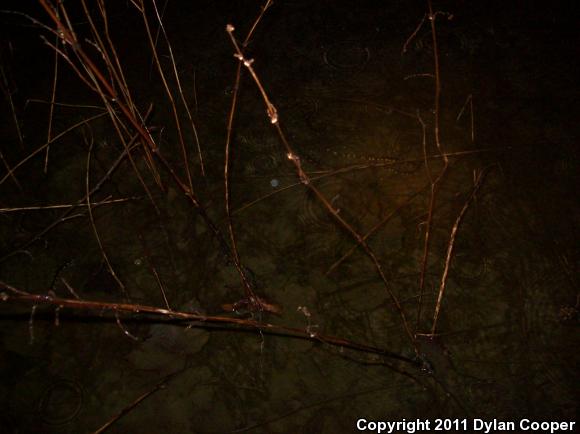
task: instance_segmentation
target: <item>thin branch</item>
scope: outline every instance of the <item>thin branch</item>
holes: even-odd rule
[[[112,266],[99,235],[95,222],[90,201],[90,163],[92,150],[94,142],[91,138],[87,155],[85,180],[86,196],[86,204],[90,223],[101,252],[101,254],[107,265],[109,271],[119,286],[126,300],[130,300],[128,294],[122,281],[120,280]]]
[[[54,209],[67,209],[80,207],[87,206],[85,202],[85,204],[62,204],[58,205],[36,206],[20,207],[0,208],[0,213],[20,212],[25,211],[47,210]],[[140,197],[133,196],[133,197],[122,198],[118,199],[107,199],[97,202],[91,202],[91,206],[94,207],[103,205],[108,204],[114,204],[127,202],[140,199]]]
[[[441,278],[438,295],[433,320],[431,331],[431,335],[435,335],[436,328],[447,280],[455,244],[457,234],[459,227],[468,208],[482,184],[485,177],[489,170],[485,169],[479,173],[475,181],[475,184],[469,197],[466,201],[454,223],[450,235],[449,243],[448,244],[444,269]]]
[[[403,328],[416,353],[420,354],[416,341],[408,323],[407,317],[401,304],[389,284],[383,268],[376,255],[360,234],[345,220],[341,216],[331,203],[318,188],[313,185],[309,176],[303,169],[300,158],[295,152],[287,140],[285,135],[280,125],[280,119],[276,108],[271,102],[252,65],[254,59],[246,59],[243,54],[233,34],[234,28],[231,24],[227,24],[226,30],[231,40],[235,50],[234,56],[248,69],[262,97],[266,107],[267,114],[273,127],[274,127],[286,151],[286,156],[294,166],[299,179],[317,198],[324,207],[338,223],[342,227],[351,235],[358,245],[359,243],[371,261],[384,286],[386,291],[399,314]]]
[[[146,314],[167,321],[182,321],[190,327],[211,328],[212,325],[227,325],[243,330],[259,330],[265,333],[323,343],[335,347],[342,347],[365,353],[374,354],[417,367],[418,363],[415,359],[380,348],[329,335],[308,332],[303,328],[290,327],[257,321],[253,319],[247,319],[223,316],[205,315],[197,313],[170,310],[147,305],[81,300],[74,298],[62,298],[51,295],[32,294],[0,281],[0,301],[7,302],[18,302],[33,305],[42,305],[88,311],[96,311],[100,318],[104,312],[109,312],[114,315],[122,312],[136,314]]]
[[[185,108],[194,136],[197,148],[198,156],[200,163],[201,176],[206,177],[203,157],[199,138],[197,128],[194,122],[190,109],[183,92],[175,60],[173,55],[173,51],[164,27],[161,16],[157,7],[156,1],[152,0],[152,2],[160,28],[163,34],[169,51],[169,55],[180,98]],[[194,97],[195,95],[195,83],[194,85]],[[183,162],[187,165],[187,161]],[[152,48],[155,49],[155,44]],[[197,108],[197,101],[196,106]]]
[[[434,180],[427,159],[425,124],[418,113],[417,115],[423,130],[423,145],[426,171],[431,182],[431,192],[429,204],[427,220],[425,226],[425,236],[419,283],[419,298],[417,310],[416,332],[420,326],[422,305],[425,288],[425,278],[428,262],[431,237],[431,231],[433,223],[434,210],[441,182],[445,176],[449,165],[449,160],[441,145],[440,132],[441,81],[436,27],[435,23],[438,13],[433,13],[432,0],[427,0],[428,8],[428,13],[427,17],[430,23],[433,47],[434,73],[434,138],[436,147],[443,160],[444,165]]]
[[[52,133],[52,128],[53,124],[55,103],[56,97],[56,93],[58,77],[59,52],[55,50],[54,53],[54,59],[53,76],[51,92],[49,113],[47,135],[47,141],[49,144],[51,139]],[[51,147],[47,146],[45,154],[44,165],[44,173],[47,174],[48,170],[48,164],[50,148]],[[56,35],[55,37],[54,47],[58,47],[59,42],[60,38]]]
[[[151,32],[148,20],[146,14],[143,0],[141,0],[142,13],[142,17],[149,43],[151,47],[154,61],[158,71],[164,89],[170,104],[177,132],[186,174],[187,183],[190,191],[194,191],[192,178],[189,164],[189,160],[187,150],[184,139],[180,121],[177,109],[173,95],[169,87],[165,74],[161,65],[155,44]]]
[[[412,41],[413,41],[423,25],[428,14],[424,14],[422,18],[412,33],[408,38],[404,44],[401,51],[401,55],[405,54],[407,51],[408,47]]]
[[[234,230],[232,216],[230,198],[231,191],[229,170],[230,166],[230,153],[234,120],[237,104],[241,78],[242,66],[239,62],[236,71],[235,81],[232,95],[232,99],[227,123],[225,149],[224,166],[224,196],[228,230],[231,246],[232,258],[251,308],[253,310],[262,310],[261,300],[255,294],[249,279],[245,270],[241,263]],[[271,4],[271,0],[267,0],[253,24],[244,41],[243,46],[245,48],[258,24],[261,20],[264,14]]]

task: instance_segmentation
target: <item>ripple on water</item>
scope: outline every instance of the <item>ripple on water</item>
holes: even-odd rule
[[[79,413],[83,404],[83,391],[80,385],[76,382],[68,380],[58,380],[45,389],[40,399],[38,406],[38,410],[41,418],[44,423],[55,426],[63,425],[73,420]]]
[[[274,143],[266,141],[262,143],[257,141],[250,137],[243,136],[240,140],[240,148],[238,152],[243,163],[243,170],[244,174],[249,176],[273,174],[277,172],[283,161],[283,156],[279,146]]]

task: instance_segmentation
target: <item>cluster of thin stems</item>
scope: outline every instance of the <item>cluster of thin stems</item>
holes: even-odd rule
[[[416,192],[365,234],[359,233],[316,184],[319,179],[349,170],[358,170],[369,166],[356,166],[315,177],[306,171],[294,146],[289,142],[282,126],[282,115],[277,109],[246,52],[246,48],[262,18],[272,5],[272,0],[266,1],[242,42],[236,40],[234,26],[228,23],[226,30],[233,47],[234,56],[238,61],[226,129],[225,154],[223,177],[225,190],[224,203],[227,219],[227,238],[223,235],[206,211],[195,189],[195,171],[201,177],[205,176],[203,153],[194,120],[183,92],[172,49],[163,24],[163,12],[159,10],[155,0],[131,0],[132,4],[141,16],[152,58],[172,113],[184,169],[176,170],[162,153],[148,125],[152,107],[141,108],[135,103],[109,31],[109,20],[104,1],[98,0],[96,12],[91,12],[85,0],[80,1],[91,37],[79,38],[71,21],[64,2],[38,1],[53,23],[50,27],[30,18],[51,33],[53,40],[44,39],[55,55],[47,141],[14,166],[0,179],[0,185],[10,179],[19,184],[17,170],[38,155],[44,153],[44,171],[48,170],[50,145],[72,130],[99,117],[108,116],[124,149],[98,182],[91,181],[90,171],[93,142],[88,140],[84,197],[72,204],[32,208],[45,209],[64,209],[58,219],[19,248],[20,253],[57,225],[69,220],[87,214],[105,264],[122,291],[124,303],[108,303],[79,299],[76,289],[65,283],[73,298],[60,298],[53,294],[37,295],[0,281],[2,300],[24,302],[33,305],[50,305],[56,308],[80,309],[112,313],[122,329],[120,314],[145,315],[205,327],[222,325],[314,340],[328,344],[381,355],[412,364],[414,360],[392,352],[301,328],[285,327],[263,322],[260,315],[248,319],[180,312],[173,309],[155,267],[150,267],[159,287],[165,307],[161,308],[131,303],[131,297],[109,259],[106,246],[101,240],[93,211],[93,207],[125,201],[132,198],[96,200],[94,196],[123,161],[127,160],[155,211],[160,214],[147,177],[163,191],[167,182],[173,182],[187,198],[226,252],[239,274],[247,304],[253,313],[258,314],[265,309],[265,304],[255,293],[237,246],[235,223],[235,213],[232,209],[230,171],[235,116],[238,111],[238,94],[244,68],[251,76],[263,100],[270,123],[279,137],[283,152],[294,167],[299,185],[310,190],[321,205],[353,240],[353,247],[327,271],[332,273],[357,247],[363,251],[372,265],[400,319],[402,329],[414,351],[419,356],[417,337],[421,332],[429,257],[438,194],[449,168],[449,155],[442,145],[440,127],[441,105],[441,81],[436,24],[440,12],[434,11],[431,0],[427,0],[428,12],[405,45],[404,49],[416,35],[425,21],[429,21],[433,52],[434,103],[432,133],[437,155],[428,155],[428,126],[419,112],[415,115],[423,134],[424,165],[428,181],[424,189]],[[415,327],[411,325],[408,314],[377,255],[368,243],[369,238],[404,206],[425,190],[430,193],[426,216],[422,259],[419,265],[418,297]],[[101,112],[59,134],[53,133],[53,121],[60,62],[64,62],[73,70],[81,81],[99,97],[102,104]],[[459,227],[484,178],[485,172],[476,174],[474,185],[451,229],[429,335],[435,335]],[[169,60],[169,74],[161,62],[159,51],[160,40],[164,44]],[[185,138],[185,128],[190,129],[195,139],[195,150],[188,149]],[[436,158],[444,163],[436,172],[429,162]],[[0,212],[30,211],[31,207],[1,209]],[[190,155],[197,155],[197,165],[192,167]],[[142,158],[148,170],[144,172],[137,159]],[[176,83],[176,89],[171,89],[170,82]],[[186,122],[181,118],[180,113],[185,113]]]

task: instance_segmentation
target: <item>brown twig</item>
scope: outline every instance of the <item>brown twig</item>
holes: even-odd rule
[[[148,315],[168,321],[182,321],[191,327],[211,328],[212,325],[217,326],[222,325],[233,326],[243,330],[258,330],[264,333],[319,342],[335,347],[344,348],[371,354],[376,354],[383,357],[396,360],[403,363],[417,366],[417,360],[409,357],[380,348],[329,335],[307,331],[303,328],[290,327],[257,321],[258,320],[223,316],[207,315],[196,313],[170,310],[147,305],[123,303],[118,303],[84,300],[73,298],[62,298],[50,295],[33,294],[0,281],[0,301],[7,302],[23,303],[34,306],[51,306],[76,310],[95,311],[100,317],[104,312],[117,313],[126,313]]]
[[[461,109],[456,118],[456,122],[459,122],[460,119],[468,106],[469,106],[470,115],[471,139],[472,144],[475,140],[474,110],[473,105],[473,97],[470,93],[467,97],[465,102]]]
[[[51,138],[52,134],[52,128],[53,124],[55,103],[56,97],[56,93],[58,77],[58,65],[59,55],[58,51],[54,51],[54,59],[53,76],[51,94],[49,113],[47,133],[47,143],[50,143]],[[46,148],[44,163],[44,173],[46,174],[48,171],[48,165],[50,148],[48,145]],[[58,47],[59,41],[59,37],[55,35],[55,40],[54,45]]]
[[[0,150],[0,159],[2,162],[7,172],[10,172],[10,168],[8,163],[5,158],[2,152]],[[12,172],[10,175],[10,176],[15,184],[18,188],[18,189],[22,191],[22,187],[20,183],[16,177]]]
[[[25,147],[24,146],[24,140],[18,118],[13,96],[16,91],[12,89],[11,82],[8,72],[5,71],[4,66],[4,59],[2,59],[2,53],[0,50],[0,87],[4,92],[9,104],[11,113],[19,143],[21,148]]]
[[[420,194],[428,187],[428,185],[415,192],[411,195],[402,203],[392,211],[384,217],[363,236],[363,238],[365,241],[373,234],[377,231],[387,223],[405,207],[408,205]],[[359,244],[355,244],[339,259],[332,264],[328,269],[325,274],[328,275],[331,273],[355,251],[359,246]]]
[[[116,90],[116,84],[123,89],[127,89],[122,80],[117,78],[116,83],[109,81],[91,58],[84,50],[80,44],[72,26],[69,21],[63,3],[58,4],[65,18],[66,24],[60,19],[52,5],[46,0],[38,0],[57,27],[56,31],[64,44],[72,49],[87,75],[86,77],[64,53],[53,46],[73,67],[78,76],[86,82],[92,83],[91,88],[99,94],[110,113],[114,112],[110,104],[115,104],[129,123],[139,134],[144,144],[143,149],[151,172],[157,184],[162,187],[160,179],[152,158],[152,151],[158,147],[146,128],[132,110],[134,106],[131,100],[125,100]],[[115,70],[115,65],[106,55],[102,54],[110,72]],[[91,23],[90,16],[85,6],[87,18]],[[114,50],[111,55],[116,57]],[[100,48],[105,48],[101,43]],[[115,63],[119,63],[117,59]]]
[[[186,183],[182,180],[162,154],[158,150],[155,154],[156,158],[160,161],[162,166],[170,175],[173,179],[175,183],[181,190],[195,208],[218,242],[222,251],[230,258],[232,257],[231,249],[225,240],[221,232],[207,213],[196,194],[190,190]]]
[[[422,18],[418,24],[415,29],[403,45],[401,52],[401,56],[407,52],[408,47],[410,44],[414,39],[420,30],[424,23],[427,16],[427,14],[424,14]]]
[[[127,126],[121,123],[113,105],[117,106],[127,121],[137,132],[142,143],[146,161],[154,179],[158,186],[163,189],[161,180],[152,160],[152,153],[157,147],[149,131],[145,126],[145,117],[141,116],[136,109],[129,92],[116,51],[108,35],[106,14],[103,5],[99,4],[105,27],[104,33],[109,43],[110,53],[103,41],[94,23],[84,0],[81,3],[90,27],[97,42],[92,44],[99,52],[105,62],[110,78],[109,82],[102,72],[85,52],[78,41],[67,12],[62,2],[58,3],[58,8],[54,6],[47,0],[38,0],[55,24],[57,29],[52,29],[26,14],[21,14],[34,23],[57,35],[63,46],[62,50],[49,42],[44,38],[46,44],[63,57],[83,82],[101,98],[116,131],[127,152],[128,157],[133,169],[157,213],[159,210],[148,187],[127,147],[127,143],[122,132],[128,130]],[[71,47],[81,67],[78,67],[65,51],[67,47]],[[116,92],[117,87],[121,90],[121,96]],[[63,19],[59,18],[61,12]]]
[[[376,162],[370,163],[349,165],[331,170],[322,170],[309,172],[311,182],[315,182],[325,178],[334,176],[338,174],[342,174],[357,171],[381,168],[389,168],[395,165],[405,163],[414,163],[425,160],[410,159],[408,160],[400,160],[393,162]],[[248,209],[256,204],[273,196],[283,192],[303,185],[302,182],[297,182],[277,189],[260,197],[242,205],[238,208],[232,210],[232,215],[240,213]],[[490,148],[484,149],[454,152],[445,154],[449,157],[459,157],[469,155],[478,154],[484,152],[496,152],[504,149],[499,149]],[[443,157],[439,154],[426,157],[429,159],[440,159]]]
[[[417,309],[416,331],[420,326],[422,305],[425,288],[425,277],[427,268],[431,237],[431,232],[435,205],[441,182],[446,174],[449,164],[449,160],[442,147],[440,137],[440,126],[441,80],[440,73],[439,54],[437,42],[437,35],[435,22],[438,13],[433,13],[432,0],[427,0],[428,8],[428,19],[430,23],[433,47],[434,69],[434,138],[436,147],[443,160],[444,165],[434,180],[428,161],[426,148],[427,144],[426,135],[426,126],[419,113],[417,115],[423,131],[423,146],[426,171],[431,183],[431,190],[427,220],[425,224],[425,234],[423,254],[419,282],[419,298]]]
[[[90,224],[94,234],[103,258],[110,273],[119,286],[126,300],[129,300],[129,296],[123,283],[119,278],[113,267],[105,250],[97,229],[94,218],[90,201],[90,167],[91,155],[94,142],[91,138],[87,155],[85,180],[86,196],[86,203]]]
[[[205,170],[204,161],[197,129],[188,104],[183,92],[175,60],[173,55],[173,51],[171,46],[162,21],[162,18],[157,7],[156,1],[152,0],[152,2],[160,28],[162,32],[168,48],[169,56],[177,86],[178,92],[183,105],[185,108],[188,119],[195,138],[200,166],[201,175],[205,176]],[[187,165],[187,161],[183,162]],[[197,100],[196,102],[196,108],[197,106]],[[195,90],[194,95],[195,97]]]
[[[234,229],[233,224],[230,199],[230,177],[229,173],[230,163],[230,155],[234,120],[237,104],[241,77],[242,67],[241,63],[238,63],[236,73],[226,131],[226,135],[224,165],[224,197],[228,230],[231,246],[232,258],[251,308],[252,310],[261,311],[262,307],[260,300],[255,294],[246,272],[241,262]],[[242,47],[245,49],[253,33],[264,14],[271,4],[271,0],[267,0],[253,24],[244,41]]]
[[[331,203],[320,190],[313,185],[309,176],[303,169],[300,158],[288,142],[279,122],[279,115],[277,110],[270,100],[252,65],[254,59],[246,59],[237,41],[233,35],[234,28],[231,24],[227,24],[226,30],[231,40],[235,50],[234,56],[246,67],[253,79],[263,99],[270,122],[277,132],[286,152],[287,157],[294,166],[299,179],[307,188],[311,190],[318,200],[337,222],[340,226],[346,230],[363,249],[371,261],[385,288],[388,295],[395,306],[399,314],[403,328],[417,355],[419,351],[413,334],[410,328],[403,308],[388,282],[383,268],[374,252],[359,233],[345,220],[341,216]]]
[[[446,284],[455,244],[455,240],[457,235],[458,229],[469,206],[473,200],[482,184],[483,181],[488,171],[486,168],[476,176],[475,184],[469,197],[466,201],[455,221],[451,231],[447,250],[445,264],[439,287],[438,296],[435,308],[431,331],[431,335],[435,335],[436,328]]]
[[[189,367],[181,369],[166,376],[149,390],[141,395],[131,403],[125,407],[118,413],[93,433],[94,434],[100,434],[104,432],[108,429],[125,415],[132,411],[136,407],[143,401],[150,396],[156,392],[160,390],[165,388],[168,382],[173,378],[189,369]]]
[[[174,98],[162,68],[146,14],[145,9],[145,3],[141,0],[139,9],[141,13],[149,43],[152,50],[153,59],[155,64],[165,92],[172,110],[175,125],[177,132],[185,170],[187,182],[189,190],[193,191],[193,183],[189,164],[189,160],[181,126],[181,122],[178,113]],[[171,61],[173,62],[171,47],[168,42],[170,57]],[[160,27],[164,35],[166,36],[162,25],[160,22]]]
[[[18,207],[0,208],[0,214],[15,212],[32,211],[39,210],[62,209],[67,209],[81,207],[86,206],[86,204],[80,204],[64,204],[56,205],[38,206]],[[103,205],[108,204],[114,204],[126,202],[141,199],[138,197],[126,197],[128,198],[113,199],[107,198],[103,200],[96,202],[91,202],[91,206],[94,207]]]
[[[167,309],[171,311],[171,309],[166,293],[163,283],[155,266],[145,239],[141,233],[139,233],[138,237],[141,243],[143,252],[148,265],[149,269],[151,273],[154,277],[161,293],[164,303]]]

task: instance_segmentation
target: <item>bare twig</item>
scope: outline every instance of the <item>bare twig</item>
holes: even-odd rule
[[[241,77],[242,67],[241,63],[238,63],[236,71],[235,81],[233,90],[231,104],[229,112],[226,133],[224,165],[224,197],[229,236],[231,245],[232,258],[251,308],[253,310],[262,310],[262,306],[260,300],[255,294],[246,272],[241,262],[236,240],[233,224],[230,200],[230,177],[229,173],[230,163],[230,152],[232,137],[234,119],[236,110]],[[244,41],[241,47],[246,48],[253,33],[264,14],[271,4],[271,0],[267,0],[253,24]]]
[[[434,210],[441,182],[446,174],[449,164],[449,160],[447,155],[442,148],[440,137],[440,115],[441,93],[441,82],[439,56],[436,27],[435,23],[438,13],[433,13],[432,0],[427,0],[428,8],[428,17],[430,24],[433,48],[434,70],[434,138],[436,147],[443,160],[444,165],[434,179],[428,161],[426,148],[427,144],[426,135],[426,126],[419,114],[417,116],[421,125],[423,133],[423,146],[426,171],[431,183],[431,190],[427,220],[425,224],[425,234],[423,254],[419,282],[419,292],[420,294],[417,309],[416,331],[420,326],[422,305],[425,288],[425,277],[427,268],[429,253]]]
[[[329,335],[308,333],[304,328],[289,327],[248,319],[224,316],[204,315],[197,313],[170,310],[147,305],[81,300],[74,298],[62,298],[50,295],[33,294],[14,287],[0,280],[0,301],[7,302],[18,302],[30,305],[39,305],[67,308],[75,310],[94,311],[100,316],[105,312],[109,312],[115,315],[122,312],[134,314],[150,315],[161,320],[182,321],[191,327],[211,328],[212,325],[226,325],[246,330],[259,330],[266,333],[319,342],[335,347],[344,348],[371,354],[376,354],[383,357],[396,360],[403,363],[417,366],[417,360],[409,357],[380,348]]]
[[[483,181],[488,171],[486,168],[476,176],[475,184],[469,197],[466,201],[454,223],[450,235],[446,256],[445,264],[439,287],[438,296],[435,308],[432,327],[431,330],[431,335],[435,334],[437,323],[439,316],[442,301],[447,281],[448,274],[451,262],[455,244],[455,241],[459,227],[468,208],[482,184]]]
[[[192,131],[193,132],[197,148],[198,156],[200,163],[200,168],[202,176],[205,176],[205,169],[202,151],[197,129],[188,104],[183,92],[175,60],[173,55],[173,51],[171,46],[163,24],[161,15],[160,14],[155,0],[152,0],[152,2],[160,28],[163,34],[169,51],[169,55],[180,98],[187,114]],[[194,97],[195,95],[195,86],[194,88]],[[183,162],[187,165],[187,161]],[[197,100],[196,102],[196,109],[197,107]]]
[[[167,384],[171,379],[184,372],[188,368],[184,368],[177,371],[166,376],[148,391],[144,393],[123,409],[93,433],[94,434],[101,434],[104,432],[125,415],[132,411],[136,407],[147,398],[156,392],[165,388]]]
[[[427,16],[427,14],[424,14],[422,18],[412,33],[408,38],[404,44],[401,51],[401,55],[405,54],[407,51],[408,47],[410,44],[414,39],[420,30],[424,23]]]
[[[415,192],[411,195],[402,203],[392,211],[384,217],[363,236],[365,242],[368,238],[382,227],[395,216],[405,207],[411,203],[414,199],[428,187],[428,185]],[[359,246],[359,244],[355,244],[339,259],[333,263],[331,267],[327,270],[325,274],[327,275],[331,273],[355,251]]]
[[[172,310],[171,309],[166,293],[163,283],[155,266],[151,257],[151,254],[144,238],[139,232],[138,237],[142,245],[143,252],[149,268],[156,281],[162,295],[164,303],[168,310]]]
[[[465,102],[457,116],[456,121],[458,123],[460,119],[468,106],[469,106],[470,116],[471,138],[472,144],[475,140],[475,133],[474,118],[473,97],[470,93],[467,97]]]
[[[2,162],[7,172],[10,172],[10,168],[8,163],[4,157],[3,153],[0,150],[0,159]],[[22,187],[20,183],[14,174],[15,173],[11,173],[10,176],[14,182],[17,187],[22,191]]]
[[[4,62],[2,58],[2,53],[0,50],[0,87],[4,92],[9,104],[16,132],[21,149],[24,147],[24,140],[21,129],[17,114],[16,108],[14,102],[13,95],[15,92],[12,87],[11,81],[9,78],[9,74],[4,68]]]
[[[4,213],[17,212],[39,210],[62,209],[67,209],[86,206],[86,204],[61,204],[59,205],[35,206],[24,207],[20,207],[0,208],[0,213]],[[108,198],[98,202],[91,202],[91,206],[94,207],[107,204],[113,204],[122,203],[139,199],[139,197],[130,197],[128,198],[112,199],[108,199]]]
[[[54,51],[54,59],[53,76],[51,94],[49,113],[47,135],[47,143],[50,143],[51,138],[52,134],[52,130],[54,115],[55,102],[58,77],[58,64],[59,55],[58,51]],[[45,151],[44,168],[45,175],[48,171],[48,162],[49,158],[50,146],[47,146]],[[54,44],[58,48],[60,38],[56,35]]]
[[[175,125],[177,132],[183,159],[186,175],[187,182],[189,190],[193,192],[193,185],[191,173],[189,165],[189,160],[187,150],[185,143],[178,113],[174,98],[162,68],[146,14],[144,1],[140,0],[140,8],[148,39],[152,51],[154,63],[156,66],[167,97],[172,110]],[[170,45],[168,42],[170,58],[173,59]],[[160,27],[166,37],[166,35],[161,22]]]
[[[53,46],[73,67],[78,76],[86,82],[92,83],[91,87],[102,99],[109,112],[113,113],[112,104],[119,108],[121,112],[130,125],[138,132],[144,144],[143,149],[151,172],[157,184],[162,187],[160,179],[152,158],[152,153],[157,147],[151,135],[140,119],[133,110],[134,106],[131,100],[126,100],[116,91],[116,86],[126,90],[126,84],[119,78],[114,82],[109,81],[81,46],[67,16],[63,3],[60,3],[60,10],[64,15],[66,23],[61,20],[48,0],[38,0],[57,27],[56,32],[60,37],[65,47],[70,46],[87,75],[83,74],[79,68],[74,67],[74,63],[64,53]],[[113,63],[104,56],[109,72],[116,70]],[[87,10],[87,19],[91,20]],[[111,54],[116,57],[114,50]]]
[[[286,152],[286,156],[294,166],[299,180],[308,188],[309,188],[323,206],[339,224],[342,227],[346,230],[363,249],[370,259],[382,282],[392,302],[395,306],[399,314],[403,328],[417,355],[419,351],[413,334],[408,324],[407,318],[403,308],[387,280],[384,270],[377,257],[365,240],[338,212],[333,205],[318,188],[313,185],[309,176],[303,169],[300,158],[296,153],[287,140],[285,135],[280,125],[278,112],[276,108],[270,100],[252,65],[254,59],[246,59],[237,42],[233,34],[234,28],[231,24],[227,24],[226,30],[231,40],[235,50],[234,56],[248,69],[263,99],[270,122],[277,132]]]
[[[92,229],[104,260],[110,273],[118,284],[126,300],[129,300],[129,296],[122,281],[119,278],[113,267],[105,250],[97,229],[94,218],[90,201],[90,163],[92,150],[94,142],[91,137],[91,140],[87,154],[86,169],[85,181],[86,195],[86,204],[89,218]]]

